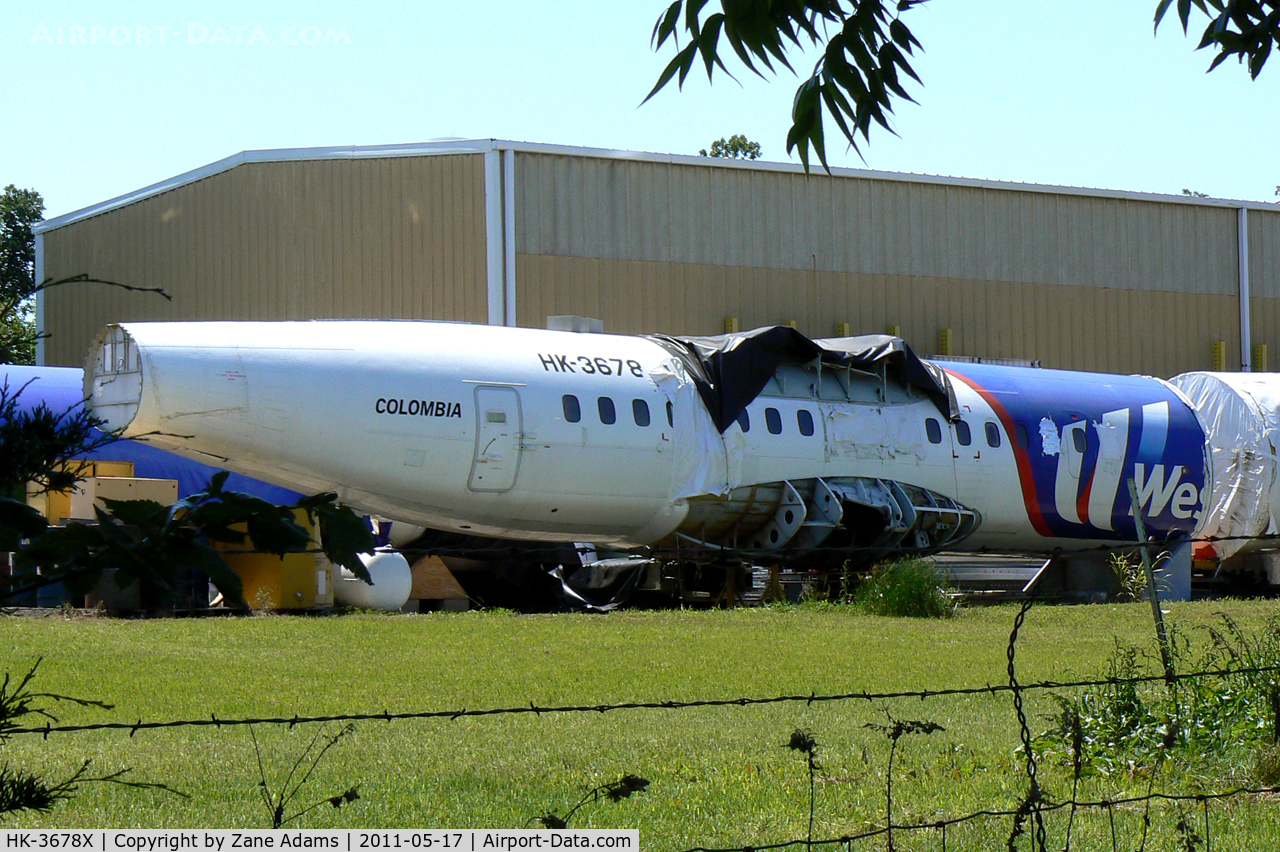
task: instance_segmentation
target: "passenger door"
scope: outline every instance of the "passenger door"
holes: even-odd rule
[[[513,487],[517,477],[521,458],[522,426],[520,399],[517,389],[508,387],[477,387],[475,391],[477,424],[474,457],[468,486],[474,492],[505,492]]]

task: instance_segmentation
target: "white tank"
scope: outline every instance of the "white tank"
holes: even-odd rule
[[[360,558],[374,583],[371,587],[344,567],[339,567],[339,573],[334,590],[335,602],[340,605],[388,611],[400,611],[409,599],[412,586],[411,568],[406,558],[398,552],[380,551],[373,554],[360,554]]]

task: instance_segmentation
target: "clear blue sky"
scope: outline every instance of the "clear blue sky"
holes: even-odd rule
[[[0,183],[35,188],[45,196],[50,217],[82,207],[246,149],[422,141],[445,136],[486,137],[662,152],[695,153],[718,137],[740,132],[761,143],[768,160],[788,160],[784,142],[796,80],[787,73],[767,83],[745,74],[708,85],[702,75],[639,106],[671,52],[652,53],[648,35],[666,0],[630,0],[624,3],[518,0],[413,4],[312,2],[120,3],[6,0],[0,8],[0,115]],[[1233,62],[1206,76],[1209,57],[1171,21],[1152,36],[1153,0],[933,0],[905,18],[926,47],[916,66],[925,86],[911,88],[920,105],[901,104],[895,124],[901,138],[875,132],[862,160],[833,143],[832,164],[1004,180],[1175,193],[1186,187],[1220,197],[1275,201],[1280,167],[1280,55],[1255,83]]]

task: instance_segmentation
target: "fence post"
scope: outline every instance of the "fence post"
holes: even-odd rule
[[[1140,548],[1141,558],[1147,583],[1148,596],[1151,604],[1164,673],[1167,685],[1172,690],[1176,683],[1176,673],[1165,625],[1160,605],[1157,587],[1149,551],[1148,537],[1142,517],[1135,481],[1131,477],[1127,482]]]

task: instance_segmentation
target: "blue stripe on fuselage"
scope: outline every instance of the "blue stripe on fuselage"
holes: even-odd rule
[[[1042,535],[1087,540],[1133,540],[1136,534],[1126,482],[1135,479],[1145,522],[1154,534],[1194,530],[1202,510],[1205,483],[1205,437],[1193,412],[1173,389],[1152,378],[976,364],[946,363],[946,370],[963,378],[993,406],[1004,423],[1025,429],[1026,451],[1019,454],[1018,470],[1029,519]],[[1076,442],[1076,432],[1082,432],[1083,453]]]

